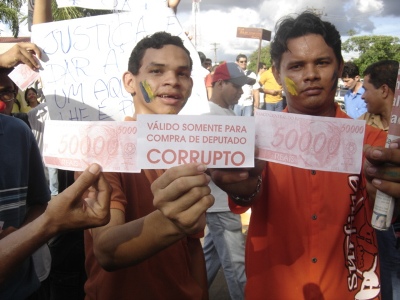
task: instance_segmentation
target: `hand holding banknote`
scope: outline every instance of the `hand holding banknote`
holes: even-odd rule
[[[400,199],[400,139],[396,139],[390,144],[389,148],[379,147],[373,147],[367,144],[364,148],[365,161],[363,171],[367,181],[367,190],[371,200],[375,200],[376,191],[379,190],[384,193],[397,199]]]

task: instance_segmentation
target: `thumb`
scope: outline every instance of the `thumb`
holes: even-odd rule
[[[88,190],[88,188],[92,186],[98,179],[102,170],[101,166],[97,164],[93,163],[95,164],[91,164],[83,173],[82,172],[72,185],[65,190],[64,193],[71,197],[76,199],[77,198],[81,199],[83,194]]]

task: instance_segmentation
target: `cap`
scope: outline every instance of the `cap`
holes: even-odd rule
[[[244,72],[236,63],[232,62],[228,62],[222,64],[217,67],[213,75],[212,83],[213,81],[213,83],[218,81],[219,80],[229,81],[237,85],[242,86],[246,84],[253,85],[255,84],[256,80],[247,76]]]

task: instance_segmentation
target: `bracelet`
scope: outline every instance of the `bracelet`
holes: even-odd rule
[[[248,203],[252,201],[256,197],[260,190],[262,183],[262,177],[260,174],[258,177],[257,184],[255,192],[248,197],[246,198],[244,198],[240,196],[232,195],[230,194],[229,196],[235,201],[239,201],[244,203]]]

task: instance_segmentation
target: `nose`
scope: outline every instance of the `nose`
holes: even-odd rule
[[[178,84],[179,82],[179,78],[177,73],[173,71],[169,71],[164,73],[164,83],[167,84],[174,86]]]
[[[312,81],[316,80],[320,78],[320,75],[317,66],[313,65],[306,65],[304,68],[305,75],[305,79],[306,81],[308,80]]]

